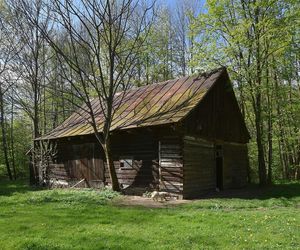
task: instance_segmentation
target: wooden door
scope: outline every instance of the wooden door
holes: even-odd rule
[[[73,177],[78,180],[81,179],[85,179],[88,181],[103,181],[104,179],[104,168],[102,159],[100,159],[100,150],[98,155],[97,153],[97,148],[95,144],[96,143],[85,143],[83,144],[73,145],[73,157],[71,166],[72,166]]]

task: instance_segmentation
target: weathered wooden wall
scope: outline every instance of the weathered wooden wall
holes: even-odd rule
[[[181,194],[183,187],[183,162],[182,141],[180,136],[175,136],[169,130],[161,133],[151,130],[141,130],[139,131],[116,133],[112,136],[112,151],[114,159],[114,164],[119,182],[123,188],[139,187],[143,187],[149,190],[159,190],[171,192],[177,194]],[[106,162],[101,159],[105,159],[103,152],[95,140],[91,138],[74,138],[59,143],[59,156],[58,163],[54,165],[52,172],[54,177],[56,176],[63,180],[71,181],[80,180],[84,178],[88,181],[94,180],[100,180],[105,182],[105,184],[110,184],[110,180],[109,173]],[[132,158],[132,165],[127,168],[120,167],[120,159]],[[99,168],[96,171],[95,167]]]
[[[59,178],[61,180],[68,181],[69,183],[70,179],[70,176],[64,164],[50,164],[49,169],[49,177],[52,179],[57,179]]]
[[[182,142],[181,138],[177,136],[165,136],[160,139],[159,145],[159,187],[161,191],[165,191],[176,194],[182,194],[183,188],[183,161]]]
[[[248,164],[247,143],[249,139],[249,135],[245,125],[231,86],[228,76],[224,75],[215,84],[209,91],[198,106],[187,116],[182,125],[184,139],[183,150],[184,154],[183,163],[183,176],[184,180],[183,185],[183,196],[187,198],[197,197],[207,190],[214,190],[216,187],[216,164],[215,145],[221,145],[223,153],[223,188],[231,188],[240,187],[246,185]]]
[[[247,182],[247,173],[249,164],[248,157],[248,152],[247,145],[240,144],[236,144],[224,143],[223,146],[223,166],[224,172],[224,188],[237,188],[246,186]]]
[[[214,190],[216,186],[216,169],[215,146],[214,142],[210,142],[199,137],[174,135],[165,136],[148,133],[124,133],[120,134],[115,134],[112,140],[114,161],[118,179],[123,188],[142,187],[151,190],[157,189],[181,195],[185,198],[195,198],[200,196],[210,190]],[[103,162],[104,157],[103,152],[96,141],[86,139],[83,141],[79,138],[70,142],[69,140],[59,144],[59,152],[63,152],[60,156],[57,164],[52,165],[51,177],[58,177],[73,184],[78,181],[84,178],[88,181],[87,186],[92,186],[97,187],[102,182],[109,184],[110,182],[109,173],[105,162]],[[247,145],[243,144],[230,143],[222,142],[223,168],[223,182],[224,188],[234,188],[246,185],[248,164]],[[132,158],[134,164],[129,168],[120,168],[120,160],[124,158]]]
[[[145,131],[141,133],[125,133],[114,135],[112,138],[112,151],[114,159],[114,164],[119,182],[123,187],[148,187],[152,189],[156,188],[158,184],[158,141],[156,137],[151,133],[145,133]],[[131,168],[124,169],[120,168],[120,160],[124,158],[133,158],[133,163]],[[109,172],[105,162],[105,175],[106,183],[110,183]]]
[[[211,141],[218,140],[226,141],[230,142],[247,143],[249,139],[249,135],[240,111],[230,83],[227,78],[228,77],[222,76],[209,91],[198,106],[188,115],[184,122],[185,135],[194,135]]]
[[[158,140],[151,132],[143,131],[138,132],[128,133],[115,133],[112,137],[112,151],[114,159],[114,163],[119,181],[123,187],[131,186],[142,187],[150,187],[154,189],[158,186]],[[99,144],[93,136],[86,136],[81,138],[77,137],[58,141],[58,154],[57,164],[52,166],[52,176],[56,176],[60,179],[72,181],[75,180],[80,180],[84,178],[89,182],[95,182],[100,181],[110,184],[109,172],[107,168],[103,151]],[[120,168],[120,159],[132,157],[133,163],[130,168]]]
[[[57,164],[52,164],[50,167],[50,177],[62,180],[65,180],[73,184],[80,180],[87,179],[86,186],[96,187],[104,183],[104,169],[102,157],[101,149],[98,144],[93,141],[89,142],[83,141],[80,144],[80,140],[74,140],[72,144],[67,141],[62,141],[58,143],[58,148],[59,156],[58,154]]]
[[[198,197],[206,191],[214,189],[216,184],[215,165],[216,165],[215,160],[214,145],[211,143],[195,137],[185,136],[183,148],[184,152],[183,162],[184,162],[183,174],[184,178],[183,185],[183,198],[193,198]]]

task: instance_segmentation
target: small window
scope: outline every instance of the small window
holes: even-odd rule
[[[120,169],[132,169],[133,167],[133,157],[130,157],[126,156],[124,157],[120,157]]]

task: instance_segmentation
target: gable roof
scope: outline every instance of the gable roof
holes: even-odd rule
[[[115,108],[115,112],[111,126],[111,130],[118,130],[141,127],[160,125],[174,123],[178,122],[186,117],[193,108],[200,102],[211,87],[216,83],[219,78],[226,70],[225,68],[220,68],[209,72],[195,76],[185,77],[145,86],[129,90],[122,94],[122,92],[116,94],[113,105]],[[82,135],[93,134],[93,128],[88,122],[90,115],[82,109],[72,114],[72,115],[60,125],[39,139],[54,139],[58,138]],[[104,118],[98,98],[91,101],[99,131],[101,131],[103,127]]]

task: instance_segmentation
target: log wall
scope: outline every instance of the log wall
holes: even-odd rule
[[[215,159],[214,146],[212,143],[193,137],[184,136],[184,142],[183,149],[184,155],[183,162],[184,160],[183,177],[184,175],[183,188],[183,198],[193,198],[198,197],[202,194],[208,190],[214,189],[216,184],[215,169]]]
[[[148,187],[151,189],[155,189],[158,184],[158,142],[156,138],[149,133],[144,133],[142,134],[127,134],[117,135],[113,137],[112,142],[112,151],[114,158],[114,164],[119,182],[122,187]],[[132,165],[125,168],[120,167],[120,161],[125,159],[132,159]],[[109,171],[105,162],[105,180],[107,184],[111,183],[109,175]]]
[[[178,193],[182,192],[182,155],[178,137],[170,136],[165,137],[165,134],[170,134],[169,131],[158,133],[152,130],[144,130],[139,131],[116,133],[111,137],[112,151],[114,159],[114,164],[119,182],[122,188],[141,187],[151,190],[156,190],[161,189],[167,191],[169,190],[174,193]],[[77,180],[78,181],[84,178],[88,181],[94,180],[100,180],[107,184],[111,184],[109,173],[103,152],[96,141],[92,138],[73,138],[70,140],[60,141],[58,150],[60,156],[55,168],[53,168],[53,176],[59,177],[59,179],[71,181]],[[160,138],[164,138],[161,141],[163,150],[161,155],[162,169],[161,167],[162,178],[159,180],[159,144]],[[121,166],[120,162],[127,159],[132,159],[131,166]],[[96,174],[97,178],[93,177],[96,171],[95,166],[98,171]],[[102,175],[98,174],[100,170]]]
[[[213,142],[210,142],[195,136],[156,135],[152,133],[124,133],[114,135],[112,141],[112,149],[117,176],[122,188],[141,187],[151,190],[157,189],[181,195],[185,198],[195,198],[200,196],[209,190],[214,190],[216,186],[216,171],[215,146]],[[51,178],[56,178],[67,181],[73,184],[85,178],[88,182],[85,186],[98,186],[102,184],[110,184],[109,172],[105,162],[103,152],[98,143],[90,139],[82,141],[79,137],[76,141],[67,141],[59,144],[58,149],[61,153],[57,163],[51,165]],[[228,143],[217,143],[222,145],[223,165],[223,183],[225,189],[246,186],[248,163],[247,148],[246,144]],[[120,160],[132,158],[132,165],[124,168],[120,164]]]
[[[70,181],[70,175],[68,173],[67,169],[66,169],[64,164],[50,164],[49,169],[49,175],[50,179],[58,179],[66,181]]]
[[[170,136],[168,137],[164,137],[160,140],[159,145],[159,167],[160,165],[159,172],[159,189],[162,191],[166,191],[172,193],[181,195],[183,190],[183,161],[182,142],[180,138],[175,136]]]

